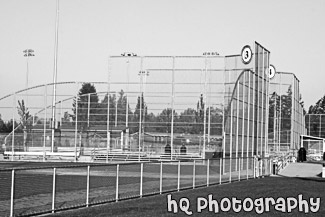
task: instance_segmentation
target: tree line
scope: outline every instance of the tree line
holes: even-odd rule
[[[76,102],[75,98],[72,105],[72,114],[65,112],[64,124],[68,124],[73,125],[77,118],[79,132],[80,131],[86,131],[90,127],[96,125],[106,125],[107,123],[108,107],[109,109],[109,121],[110,127],[121,126],[125,126],[126,120],[127,118],[130,132],[131,133],[139,132],[140,118],[141,115],[141,124],[144,130],[152,132],[171,133],[171,122],[173,117],[173,125],[175,133],[187,133],[196,134],[203,133],[204,111],[204,101],[202,93],[199,97],[196,108],[188,108],[179,114],[171,108],[164,108],[157,114],[148,111],[148,106],[144,97],[143,94],[137,97],[137,102],[135,108],[130,108],[130,104],[127,101],[127,97],[124,91],[122,90],[118,93],[118,97],[116,94],[105,95],[103,99],[100,101],[95,87],[93,84],[84,82],[78,93],[78,98]],[[211,134],[221,134],[223,117],[222,110],[218,108],[211,107],[206,109],[206,118],[208,118],[208,113],[210,109]],[[129,116],[125,116],[127,112]]]

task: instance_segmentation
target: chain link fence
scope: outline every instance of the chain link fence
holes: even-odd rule
[[[225,183],[269,175],[272,173],[271,158],[260,159],[252,157],[247,158],[225,158],[205,160],[185,161],[123,163],[123,164],[82,165],[36,168],[28,168],[6,169],[0,171],[0,216],[26,216],[47,213],[52,213],[62,210],[80,207],[87,207],[91,205],[123,200],[131,198],[140,198],[144,196],[176,191]]]

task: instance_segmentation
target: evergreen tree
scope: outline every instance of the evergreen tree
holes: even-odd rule
[[[76,101],[74,98],[73,105],[73,114],[74,114],[73,118],[74,122],[76,118],[76,113],[77,113],[78,129],[81,131],[85,131],[88,126],[95,125],[97,120],[98,120],[97,116],[99,107],[98,104],[99,99],[96,90],[95,86],[90,83],[83,83],[81,88],[78,93],[78,97],[77,112],[76,110]]]

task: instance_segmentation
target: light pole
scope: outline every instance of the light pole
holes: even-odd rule
[[[149,74],[149,72],[147,71],[139,71],[138,75],[140,76],[140,99],[139,104],[140,102],[139,109],[139,141],[139,161],[140,159],[141,143],[141,139],[142,131],[144,131],[144,129],[142,125],[142,110],[146,108],[142,108],[143,100],[144,96],[143,85],[143,76],[148,76]],[[146,117],[143,117],[143,121],[145,118]]]
[[[55,32],[55,40],[54,65],[53,80],[53,84],[52,111],[52,122],[51,126],[52,130],[51,137],[52,137],[51,142],[51,152],[54,152],[54,143],[55,125],[55,120],[56,94],[57,73],[57,68],[58,50],[58,37],[59,19],[59,0],[56,0],[56,13]]]
[[[24,55],[24,57],[27,57],[27,63],[26,78],[26,88],[25,86],[26,90],[28,88],[28,84],[29,68],[29,57],[34,56],[35,56],[34,54],[34,50],[30,49],[27,49],[23,51]],[[28,94],[26,97],[27,98],[26,101],[25,105],[27,105],[28,98]]]
[[[129,93],[129,75],[130,61],[128,57],[126,62],[127,66],[126,70],[127,78],[127,82],[126,99],[126,128],[128,128],[128,117],[129,112],[128,107],[129,101],[128,97]],[[124,52],[124,53],[120,55],[122,56],[133,57],[138,55],[134,53],[130,53]]]
[[[205,74],[204,93],[204,122],[203,135],[204,133],[203,142],[203,155],[205,158],[206,144],[206,114],[207,92],[207,80],[208,64],[209,62],[209,72],[211,69],[211,60],[208,61],[208,57],[218,56],[220,54],[217,52],[205,52],[204,51],[203,56],[205,56]],[[209,84],[209,90],[210,95],[208,99],[209,100],[208,109],[208,145],[210,145],[210,138],[211,130],[210,132],[211,114],[211,108],[210,103],[211,99],[211,88]],[[209,80],[211,79],[209,78],[208,78]]]

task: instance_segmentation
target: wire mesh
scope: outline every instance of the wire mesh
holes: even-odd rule
[[[209,162],[209,184],[215,184],[219,183],[220,177],[220,167],[221,167],[220,163],[220,159],[214,158],[216,159],[210,159]]]
[[[118,181],[119,179],[118,186],[118,198],[121,199],[125,199],[134,197],[138,197],[140,194],[140,181],[141,177],[140,176],[140,172],[141,164],[135,163],[137,164],[120,164],[119,168]]]
[[[9,216],[10,214],[11,192],[12,174],[12,172],[10,171],[0,171],[0,216]]]
[[[83,206],[86,204],[87,192],[87,167],[73,167],[71,168],[57,168],[56,173],[55,197],[55,210],[67,209],[70,208]]]
[[[165,162],[164,164],[163,162],[162,177],[162,191],[165,192],[169,191],[173,191],[177,190],[177,186],[178,168],[178,163],[174,162]]]
[[[203,186],[207,184],[207,161],[203,160],[196,160],[195,169],[195,186]]]
[[[17,170],[15,174],[14,202],[14,211],[15,215],[28,215],[36,213],[45,212],[50,211],[52,202],[52,187],[53,173],[53,169],[31,169],[27,170]]]
[[[89,188],[89,204],[93,204],[106,202],[115,200],[116,192],[116,165],[104,165],[100,166],[92,166],[90,167]]]
[[[192,188],[193,184],[193,162],[180,162],[180,189]]]
[[[147,195],[152,194],[159,193],[160,189],[160,163],[144,163],[143,166],[143,195]]]

